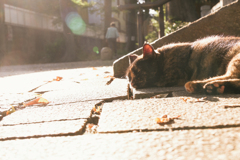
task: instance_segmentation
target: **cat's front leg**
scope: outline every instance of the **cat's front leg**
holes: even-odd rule
[[[159,87],[165,87],[166,86],[166,82],[162,81],[157,81],[159,82],[155,82],[154,85],[154,86]]]
[[[188,82],[184,85],[184,86],[187,92],[192,93],[200,93],[204,91],[203,87],[205,83],[204,83],[200,81],[190,81]]]

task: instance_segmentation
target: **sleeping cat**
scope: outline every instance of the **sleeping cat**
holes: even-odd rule
[[[240,93],[240,37],[230,37],[212,36],[189,43],[178,43],[166,45],[156,50],[149,44],[144,44],[143,49],[143,53],[141,56],[133,55],[129,55],[130,65],[126,74],[127,77],[131,86],[135,88],[141,88],[157,86],[159,87],[178,86],[183,86],[184,84],[186,90],[191,93],[200,93],[204,92],[208,94],[214,94],[230,92]]]

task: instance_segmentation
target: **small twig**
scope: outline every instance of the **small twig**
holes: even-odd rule
[[[223,105],[218,105],[221,107],[226,108],[224,109],[229,108],[235,108],[240,107],[240,104],[225,104]]]

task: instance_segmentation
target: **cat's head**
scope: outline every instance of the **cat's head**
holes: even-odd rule
[[[126,76],[128,78],[129,82],[133,88],[139,88],[152,87],[156,81],[156,75],[158,68],[157,53],[154,49],[150,44],[144,44],[143,49],[143,54],[139,56],[134,54],[129,56],[129,68],[127,69]]]

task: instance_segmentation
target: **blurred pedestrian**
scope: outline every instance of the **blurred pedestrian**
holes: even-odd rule
[[[106,38],[108,45],[112,50],[114,56],[116,57],[117,55],[117,42],[119,35],[119,34],[114,22],[113,22],[109,25],[111,26],[107,29]]]

